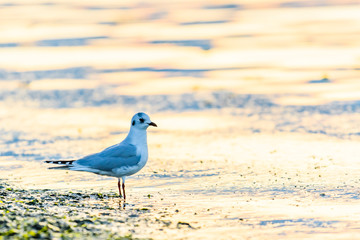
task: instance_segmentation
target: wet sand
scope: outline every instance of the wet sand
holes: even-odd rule
[[[357,218],[358,208],[358,179],[356,170],[360,168],[357,158],[360,149],[358,141],[347,140],[312,134],[282,134],[248,133],[234,129],[234,119],[221,117],[216,118],[212,112],[207,118],[210,129],[189,129],[188,131],[171,126],[149,132],[150,160],[145,169],[127,180],[127,191],[128,199],[124,210],[122,203],[117,196],[116,179],[87,173],[62,170],[49,170],[47,165],[38,161],[16,161],[3,163],[1,175],[17,189],[26,189],[15,193],[1,189],[5,197],[1,206],[14,210],[16,205],[26,212],[25,218],[31,218],[25,210],[34,198],[43,204],[35,204],[37,209],[30,216],[52,215],[57,219],[69,215],[68,224],[74,228],[73,232],[85,236],[98,236],[95,234],[116,234],[120,236],[130,235],[135,238],[176,239],[230,238],[247,238],[254,239],[267,237],[274,238],[328,238],[332,239],[357,237],[360,223]],[[91,148],[99,149],[98,139],[70,141],[54,142],[58,149],[66,145],[81,149],[79,141]],[[75,220],[90,220],[94,218],[98,219],[85,224],[90,227],[83,233]],[[224,122],[223,129],[212,130],[213,123],[220,120]],[[185,123],[197,118],[198,112],[182,118]],[[122,137],[123,133],[109,139],[99,141],[103,144]],[[60,234],[49,229],[54,236]]]

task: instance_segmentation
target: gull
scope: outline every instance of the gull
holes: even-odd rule
[[[96,174],[110,176],[118,178],[118,188],[120,197],[126,199],[125,188],[125,178],[138,172],[146,165],[148,158],[147,133],[146,129],[150,126],[158,127],[155,123],[151,121],[149,116],[145,113],[139,112],[132,117],[130,130],[126,138],[121,142],[109,147],[98,153],[92,154],[76,160],[44,161],[47,163],[57,164],[62,166],[59,168],[64,168],[76,171],[82,171],[91,172]],[[122,196],[121,187],[120,178],[122,181],[122,188],[123,194]]]

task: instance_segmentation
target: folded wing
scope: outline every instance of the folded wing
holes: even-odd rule
[[[74,162],[74,171],[78,167],[83,167],[95,169],[102,171],[111,171],[116,168],[129,167],[137,165],[140,161],[141,156],[137,155],[137,151],[136,146],[126,143],[121,143],[107,148],[101,152],[87,156]]]

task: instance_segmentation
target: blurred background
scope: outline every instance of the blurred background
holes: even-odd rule
[[[1,102],[24,100],[24,104],[33,106],[66,108],[92,106],[115,105],[130,107],[140,107],[150,111],[179,110],[210,108],[239,107],[239,103],[230,99],[246,94],[267,96],[274,104],[289,105],[316,105],[339,101],[359,100],[360,92],[359,81],[360,55],[360,21],[358,1],[344,0],[286,1],[268,0],[244,1],[160,1],[76,1],[16,1],[2,2],[0,8],[0,52]],[[220,98],[227,98],[229,102],[221,102]]]

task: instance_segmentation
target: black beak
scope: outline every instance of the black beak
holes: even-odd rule
[[[152,126],[157,127],[157,126],[154,122],[150,122],[149,125],[150,126]]]

